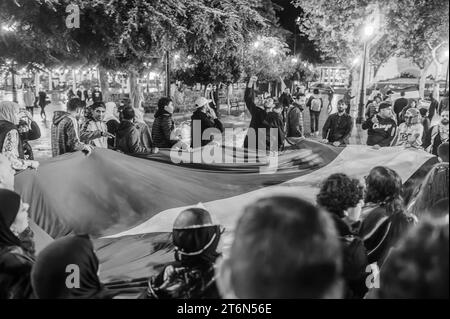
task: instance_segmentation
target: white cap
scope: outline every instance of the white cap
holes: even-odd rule
[[[209,100],[204,97],[200,97],[195,100],[195,107],[198,108],[203,106],[211,102],[209,101],[211,100]]]

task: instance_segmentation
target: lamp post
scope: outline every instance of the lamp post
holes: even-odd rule
[[[364,114],[365,84],[366,72],[367,56],[369,41],[375,30],[374,26],[370,25],[365,26],[365,27],[363,31],[364,39],[364,48],[362,65],[361,80],[361,88],[359,101],[358,114],[356,121],[357,124],[361,124],[363,122],[364,118]]]
[[[447,68],[445,84],[444,94],[448,92],[447,87],[448,87],[449,73],[449,50],[447,49],[444,53],[444,57],[446,58],[447,62]]]
[[[170,91],[170,55],[169,50],[166,50],[165,55],[166,64],[165,64],[166,82],[166,87],[165,92],[166,97],[170,97],[171,92]]]

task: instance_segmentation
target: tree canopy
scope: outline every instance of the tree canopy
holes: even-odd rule
[[[300,21],[299,28],[318,44],[324,54],[335,58],[344,64],[349,65],[354,58],[361,54],[363,41],[362,30],[366,24],[376,22],[377,26],[376,32],[377,36],[371,55],[371,60],[377,68],[391,56],[396,55],[411,58],[419,67],[423,68],[432,61],[431,49],[443,41],[448,41],[449,16],[449,2],[445,0],[401,0],[397,1],[381,0],[350,0],[332,1],[320,0],[316,1],[302,0],[294,0],[295,5],[300,6],[306,14]]]

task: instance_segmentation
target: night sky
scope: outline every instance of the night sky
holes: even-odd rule
[[[284,9],[277,12],[277,15],[279,19],[279,23],[281,27],[293,33],[288,37],[287,41],[293,54],[294,48],[294,38],[297,37],[296,48],[296,52],[302,59],[306,59],[310,62],[322,62],[318,57],[319,55],[313,42],[308,40],[307,36],[301,34],[295,21],[297,17],[302,15],[303,11],[299,8],[294,7],[291,3],[291,0],[272,0],[272,2],[282,7]]]

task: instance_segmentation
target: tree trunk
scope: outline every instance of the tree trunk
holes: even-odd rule
[[[138,83],[138,78],[139,76],[137,71],[133,70],[131,70],[130,72],[129,70],[130,88],[130,98],[131,106],[134,108],[140,108],[141,104],[142,104],[141,95],[141,89],[139,84]]]
[[[424,94],[426,82],[426,79],[428,71],[433,62],[431,62],[427,64],[426,65],[421,71],[421,74],[419,80],[419,94],[420,98],[424,99]]]
[[[99,81],[101,90],[103,97],[103,101],[105,102],[109,102],[110,100],[110,94],[108,82],[108,76],[106,71],[103,67],[99,67]]]

